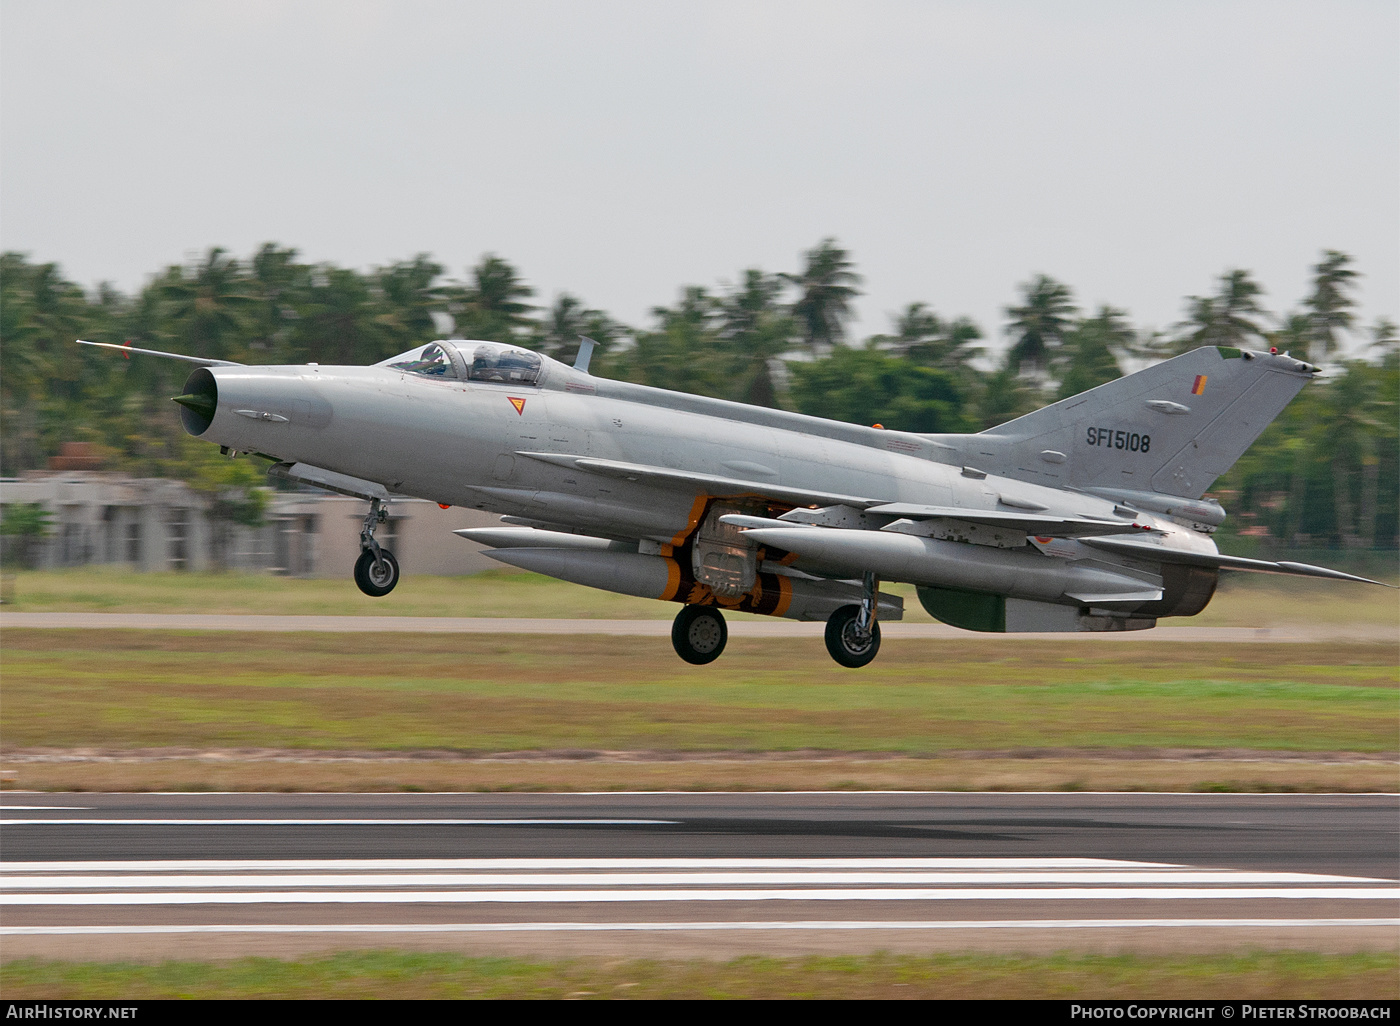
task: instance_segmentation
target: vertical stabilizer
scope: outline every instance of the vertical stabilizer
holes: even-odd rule
[[[943,436],[938,440],[955,443],[966,463],[992,473],[1053,486],[1123,490],[1199,498],[1223,472],[1227,471],[1318,369],[1292,357],[1224,347],[1205,347],[1110,382],[974,436]]]

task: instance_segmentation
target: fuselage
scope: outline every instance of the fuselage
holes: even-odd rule
[[[1214,554],[1211,538],[1165,515],[1129,508],[1102,496],[985,473],[970,466],[966,451],[952,440],[853,425],[596,378],[540,357],[534,381],[478,381],[457,373],[428,375],[388,363],[371,367],[219,367],[196,370],[188,387],[216,392],[215,413],[196,435],[231,449],[256,452],[381,484],[389,491],[508,515],[538,524],[652,546],[682,546],[714,500],[746,512],[765,503],[771,516],[784,505],[729,484],[687,489],[649,477],[589,471],[564,457],[670,469],[722,482],[979,511],[1036,511],[1048,515],[1131,520],[1151,530],[1151,542],[1162,547]],[[1015,549],[873,532],[863,559],[882,578],[927,586],[994,592],[1022,599],[1073,604],[1067,595],[1163,587],[1160,566],[1090,549],[1071,539],[1032,538]],[[787,565],[830,579],[852,576],[843,559],[808,555]],[[1166,593],[1158,603],[1136,603],[1151,615],[1171,615],[1182,602]],[[186,414],[186,426],[199,428],[201,419]]]

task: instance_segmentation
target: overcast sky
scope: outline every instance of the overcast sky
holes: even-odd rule
[[[299,249],[304,258],[364,268],[428,251],[458,278],[487,251],[509,258],[546,303],[564,289],[634,325],[684,285],[734,280],[744,267],[797,271],[802,252],[829,235],[849,249],[866,280],[859,332],[887,331],[889,314],[918,299],[946,315],[969,314],[997,339],[1017,284],[1042,271],[1069,283],[1083,306],[1114,303],[1143,325],[1165,327],[1181,318],[1183,295],[1207,293],[1227,267],[1254,270],[1276,312],[1296,306],[1324,247],[1356,257],[1365,322],[1400,313],[1400,11],[1394,0],[1207,2],[635,2],[187,0],[0,0],[0,246],[59,263],[74,280],[136,289],[149,274],[218,244],[242,256],[269,239]]]

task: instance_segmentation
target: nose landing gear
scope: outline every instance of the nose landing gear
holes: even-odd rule
[[[378,544],[374,536],[375,528],[388,520],[388,512],[381,500],[371,499],[371,507],[365,518],[361,533],[362,552],[356,562],[354,570],[354,578],[357,585],[364,594],[373,597],[382,597],[392,591],[398,582],[400,575],[399,565],[392,553]]]
[[[849,605],[838,608],[828,620],[825,632],[825,640],[829,653],[836,662],[848,668],[860,668],[872,662],[880,648],[880,631],[876,616],[878,602],[879,580],[871,573],[865,573],[863,581],[862,602],[858,605]]]

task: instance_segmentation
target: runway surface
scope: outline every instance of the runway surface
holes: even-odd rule
[[[671,620],[548,619],[367,616],[301,616],[119,613],[8,613],[0,614],[0,628],[198,630],[285,632],[348,632],[538,634],[588,634],[670,638]],[[1164,626],[1145,631],[997,635],[998,642],[1064,640],[1259,643],[1309,643],[1342,641],[1397,644],[1397,633],[1394,625],[1326,624],[1283,628],[1216,628],[1193,626]],[[731,618],[728,622],[729,635],[742,638],[821,637],[826,625],[763,617],[752,619]],[[883,639],[987,639],[987,635],[933,623],[882,623]]]
[[[31,954],[89,957],[290,953],[365,945],[547,954],[733,954],[739,952],[991,949],[1181,950],[1290,945],[1328,950],[1395,949],[1400,942],[1400,820],[1394,796],[830,794],[401,795],[45,795],[8,792],[0,809],[0,935],[5,959]]]

